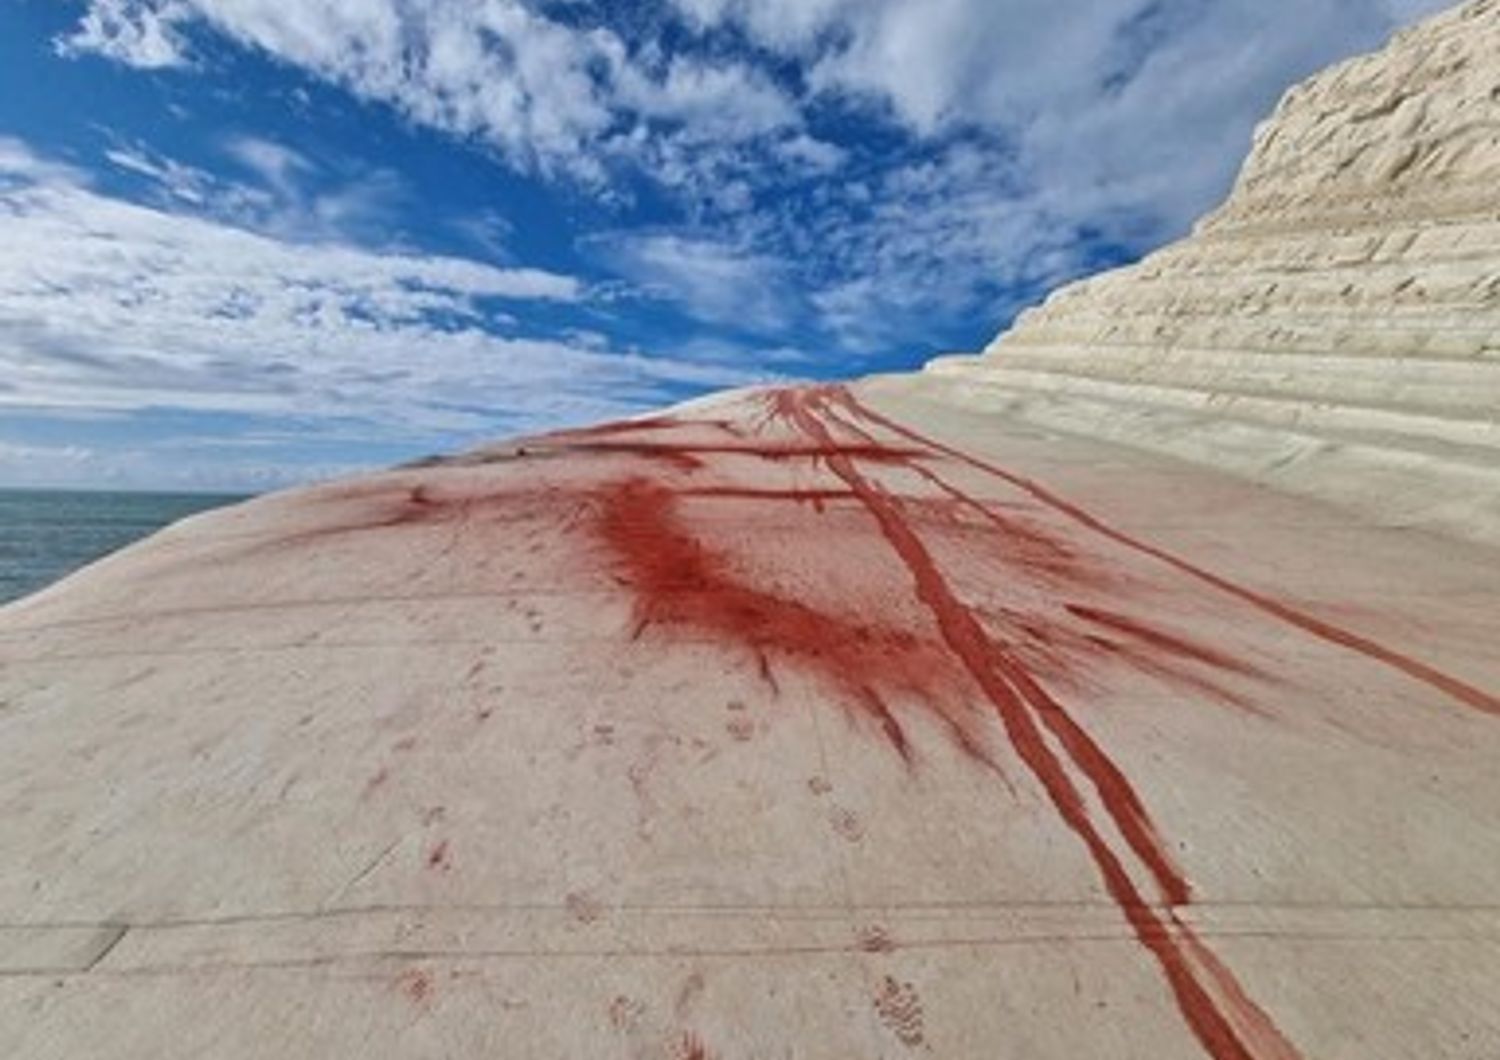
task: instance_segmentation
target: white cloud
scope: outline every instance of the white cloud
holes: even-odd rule
[[[1226,192],[1254,128],[1287,86],[1333,60],[1380,44],[1398,22],[1443,7],[1442,0],[1083,0],[1066,5],[1038,0],[672,0],[701,32],[728,25],[803,69],[815,103],[875,108],[921,149],[863,165],[856,181],[839,172],[820,191],[814,208],[746,218],[736,239],[787,261],[817,263],[810,299],[825,323],[848,347],[869,348],[905,338],[918,342],[933,321],[1004,316],[1018,295],[1033,296],[1092,267],[1099,244],[1148,249],[1182,232]]]
[[[185,8],[174,0],[152,5],[143,5],[130,0],[92,0],[76,31],[59,44],[64,53],[94,52],[138,68],[153,69],[181,65],[186,61],[181,40],[176,27],[187,15]]]
[[[617,271],[633,280],[646,295],[676,302],[698,320],[771,334],[788,326],[793,309],[779,264],[741,248],[709,239],[666,233],[644,234],[620,233],[593,240]]]
[[[287,146],[261,137],[237,136],[230,139],[226,145],[227,153],[245,167],[257,175],[268,185],[285,193],[295,188],[299,177],[312,172],[316,168],[304,155]]]
[[[190,62],[181,31],[198,24],[343,87],[367,100],[389,105],[421,124],[490,143],[521,169],[564,174],[603,186],[612,160],[639,161],[634,151],[646,126],[665,123],[670,134],[688,126],[709,136],[754,137],[793,129],[801,122],[795,105],[766,78],[740,63],[676,58],[655,62],[633,55],[622,38],[607,28],[577,29],[553,21],[518,0],[433,0],[420,6],[382,0],[93,0],[79,27],[60,44],[70,54],[93,52],[136,66],[157,67]]]
[[[392,242],[393,223],[407,195],[404,183],[391,169],[368,167],[354,179],[336,179],[315,161],[287,146],[262,137],[235,136],[223,141],[222,152],[248,174],[245,179],[231,179],[171,159],[142,144],[118,143],[103,154],[115,166],[144,180],[152,199],[171,210],[186,208],[229,224],[295,242]]]
[[[354,463],[313,460],[287,461],[280,452],[264,453],[261,439],[224,441],[196,437],[188,441],[102,447],[71,445],[33,445],[0,441],[0,480],[9,488],[102,488],[239,492],[258,492],[310,481],[347,475],[365,469]]]
[[[0,211],[7,219],[0,249],[0,405],[37,409],[141,410],[155,407],[362,422],[375,438],[516,428],[638,407],[669,397],[677,387],[744,383],[747,373],[557,339],[497,334],[493,300],[575,302],[584,296],[577,279],[535,269],[503,268],[452,257],[377,253],[339,243],[294,244],[197,216],[177,214],[102,195],[84,184],[76,173],[50,164],[16,141],[0,138]]]
[[[655,14],[597,5],[492,0],[94,0],[66,47],[146,66],[191,62],[186,31],[208,29],[453,135],[488,143],[521,170],[582,180],[608,201],[630,201],[628,182],[614,180],[622,164],[678,194],[682,228],[596,243],[627,276],[675,299],[703,321],[731,324],[745,305],[757,327],[800,322],[810,309],[833,335],[857,348],[915,338],[935,323],[990,320],[1010,310],[1010,300],[1091,267],[1095,243],[1142,251],[1181,232],[1226,191],[1255,125],[1289,83],[1340,57],[1378,45],[1398,23],[1442,7],[1442,0],[917,0],[667,0],[687,33],[660,34]],[[266,163],[260,171],[265,182],[296,167]],[[872,129],[883,137],[878,155],[865,140]]]

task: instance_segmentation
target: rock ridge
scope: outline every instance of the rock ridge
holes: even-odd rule
[[[1492,542],[1500,538],[1500,2],[1476,0],[1397,34],[1384,50],[1336,65],[1290,90],[1260,129],[1230,196],[1186,237],[1129,266],[1064,287],[1028,312],[978,356],[945,357],[928,364],[925,384],[954,399],[1048,426],[1185,457],[1355,508],[1378,521],[1423,527]]]

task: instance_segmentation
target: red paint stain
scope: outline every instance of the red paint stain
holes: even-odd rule
[[[840,387],[833,398],[867,422],[874,423],[912,442],[981,470],[1019,489],[1082,526],[1139,553],[1146,555],[1318,638],[1366,656],[1444,693],[1455,701],[1485,713],[1500,715],[1500,697],[1444,672],[1416,658],[1346,628],[1321,619],[1213,573],[1174,554],[1110,526],[1106,522],[1036,482],[940,442],[870,409]]]
[[[367,782],[362,793],[362,798],[368,798],[385,785],[389,778],[389,771],[388,767],[381,767]]]
[[[828,489],[787,489],[779,490],[726,486],[705,486],[679,489],[677,493],[682,497],[747,501],[764,503],[785,502],[811,505],[817,512],[824,512],[829,501],[846,501],[854,499],[848,490]]]
[[[445,872],[451,871],[453,865],[449,840],[444,839],[437,843],[429,850],[426,860],[427,867],[431,870]]]
[[[431,974],[424,969],[412,968],[401,973],[397,980],[397,988],[413,1003],[424,1006],[430,1003],[435,993],[435,985]]]
[[[1065,608],[1071,613],[1087,621],[1124,635],[1164,654],[1198,662],[1210,667],[1249,676],[1265,678],[1263,671],[1218,649],[1183,636],[1165,631],[1134,618],[1105,609],[1070,602]]]
[[[1099,666],[1129,667],[1190,690],[1249,707],[1245,698],[1219,681],[1266,681],[1267,674],[1217,645],[1207,645],[1126,612],[1129,583],[1099,557],[1040,521],[967,494],[945,475],[944,461],[958,461],[1005,481],[1077,525],[1145,554],[1321,638],[1366,654],[1480,709],[1500,714],[1495,698],[1404,655],[1254,593],[1118,531],[1039,486],[872,413],[840,387],[771,393],[756,434],[725,427],[734,444],[679,437],[673,432],[702,424],[672,420],[551,437],[547,448],[587,457],[608,451],[636,463],[623,478],[618,461],[596,461],[604,475],[556,488],[442,496],[422,488],[365,496],[347,529],[390,528],[455,520],[481,508],[526,504],[576,520],[598,534],[635,604],[638,638],[708,639],[743,654],[775,689],[772,663],[810,674],[911,764],[915,752],[896,709],[928,711],[966,754],[999,772],[992,733],[999,732],[1081,844],[1139,942],[1159,965],[1189,1028],[1213,1057],[1294,1058],[1296,1052],[1173,908],[1190,902],[1191,890],[1132,784],[1059,698]],[[806,549],[826,504],[862,510],[898,564],[902,591],[921,605],[915,615],[818,597],[798,586],[808,573],[828,575],[829,553]],[[784,513],[811,506],[806,529],[797,526],[746,560],[699,514],[715,501]],[[942,561],[949,554],[983,572],[989,586],[1018,580],[1046,591],[1043,603],[982,609],[965,602]],[[776,489],[713,481],[712,473],[739,456],[788,465],[797,485]],[[938,498],[899,495],[865,471],[872,467],[917,479]],[[1126,866],[1132,856],[1160,893],[1161,902],[1148,900]],[[1091,787],[1113,830],[1100,828],[1082,792]],[[867,427],[894,432],[904,444],[883,444]],[[814,471],[838,481],[813,487],[802,481]],[[793,577],[764,577],[768,561]],[[890,577],[887,565],[867,572],[869,578]],[[649,440],[629,437],[635,429],[655,432]]]
[[[634,593],[639,630],[688,628],[745,650],[763,666],[771,655],[794,663],[829,683],[846,703],[875,722],[892,747],[906,759],[911,753],[908,737],[888,704],[888,696],[904,692],[931,705],[963,747],[986,758],[972,717],[957,707],[959,677],[945,652],[909,629],[821,610],[797,599],[745,584],[725,557],[690,532],[680,515],[674,493],[664,485],[635,477],[615,486],[604,499],[599,526]]]
[[[632,1030],[639,1024],[646,1012],[645,1006],[642,1002],[624,995],[617,995],[611,1002],[607,1010],[609,1021],[616,1031],[624,1032]]]
[[[873,1006],[883,1025],[908,1049],[917,1049],[925,1044],[923,1004],[913,983],[899,981],[887,974],[873,1000]]]
[[[657,415],[623,420],[609,421],[593,425],[556,431],[544,436],[549,439],[589,438],[621,434],[679,429],[686,425],[700,426],[707,423],[724,421],[708,421],[700,420],[684,421],[671,415]]]
[[[766,444],[747,442],[742,444],[691,442],[602,441],[571,443],[566,448],[589,453],[616,453],[669,462],[685,470],[694,470],[705,466],[707,456],[744,456],[772,462],[801,461],[821,461],[836,456],[855,457],[875,463],[898,464],[926,457],[926,453],[920,449],[876,444],[831,444],[827,446],[798,444]]]
[[[875,954],[887,954],[895,951],[898,947],[885,927],[877,925],[870,925],[859,930],[857,938],[858,948],[863,952]]]
[[[773,395],[770,420],[782,419],[811,440],[823,463],[867,512],[906,569],[936,628],[911,628],[856,634],[849,618],[744,583],[727,556],[712,548],[677,509],[678,492],[640,476],[614,487],[601,511],[600,530],[626,572],[625,582],[635,591],[640,627],[714,634],[728,644],[747,647],[763,668],[772,656],[817,673],[877,722],[893,747],[910,761],[911,745],[880,691],[897,680],[946,721],[961,748],[998,770],[968,702],[975,686],[995,711],[1011,746],[1046,792],[1065,824],[1079,836],[1140,943],[1157,959],[1188,1025],[1213,1057],[1248,1056],[1241,1036],[1249,1026],[1262,1041],[1279,1037],[1274,1027],[1234,1007],[1238,998],[1205,987],[1206,972],[1189,957],[1180,938],[1142,895],[1104,833],[1097,828],[1066,766],[1041,733],[1049,731],[1066,757],[1096,792],[1130,852],[1142,863],[1170,905],[1189,902],[1190,890],[1131,783],[1060,702],[1035,679],[1021,653],[990,636],[954,592],[912,525],[910,502],[893,496],[858,470],[859,452],[878,444],[862,438],[860,448],[839,443],[821,418],[815,393]],[[927,468],[921,477],[944,491],[953,508],[981,518],[1017,570],[1039,559],[1047,574],[1094,587],[1104,582],[1079,564],[1067,546],[1048,541],[1041,531],[989,510]],[[1040,643],[1069,644],[1072,651],[1128,659],[1153,653],[1212,665],[1226,661],[1140,622],[1131,627],[1136,646],[1109,651],[1063,624],[1088,620],[1067,611],[1061,616],[1002,616]],[[909,658],[919,651],[931,665],[913,669]],[[935,694],[933,675],[943,675],[947,694]],[[860,649],[871,642],[883,648],[873,659]],[[962,683],[951,674],[954,660],[970,680]],[[894,657],[904,664],[894,675],[886,668]],[[912,468],[899,454],[890,463]]]
[[[676,1044],[671,1053],[672,1060],[712,1060],[713,1055],[700,1037],[690,1032],[684,1032]]]
[[[1189,885],[1170,860],[1142,803],[1122,773],[1065,710],[1016,660],[988,638],[972,612],[956,596],[931,555],[904,517],[900,501],[861,473],[849,458],[833,457],[828,467],[858,495],[913,579],[917,596],[930,608],[950,649],[964,664],[995,709],[1012,746],[1044,790],[1063,822],[1082,841],[1108,890],[1144,948],[1157,959],[1186,1022],[1206,1051],[1217,1060],[1254,1060],[1255,1055],[1235,1024],[1254,1024],[1257,1038],[1285,1044],[1279,1033],[1257,1010],[1226,1015],[1231,999],[1215,996],[1195,972],[1187,944],[1140,894],[1117,853],[1094,824],[1081,795],[1061,761],[1043,737],[1039,723],[1052,731],[1076,766],[1090,780],[1130,848],[1153,875],[1169,904],[1183,904],[1190,899]],[[776,414],[818,440],[830,437],[828,428],[816,413],[825,391],[777,391],[769,396]],[[1296,1055],[1288,1043],[1286,1055]]]

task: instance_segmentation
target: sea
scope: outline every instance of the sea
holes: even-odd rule
[[[0,489],[0,605],[35,592],[81,567],[186,516],[245,499],[238,495],[14,489]]]

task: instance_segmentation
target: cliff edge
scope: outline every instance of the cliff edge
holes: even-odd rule
[[[40,1060],[263,1060],[267,1057],[940,1060],[1492,1060],[1500,1055],[1500,563],[1494,548],[1408,524],[1482,534],[1494,524],[1497,229],[1493,189],[1497,6],[1481,3],[1440,18],[1290,94],[1229,202],[1189,239],[1133,267],[1059,292],[981,358],[944,361],[922,376],[729,394],[649,417],[494,444],[470,453],[260,498],[183,522],[0,611],[0,1056]]]
[[[1400,33],[1385,50],[1340,64],[1291,89],[1262,127],[1229,199],[1183,239],[1127,267],[1059,289],[976,357],[939,358],[927,370],[944,397],[1052,427],[1170,453],[1355,507],[1376,521],[1429,527],[1493,542],[1500,535],[1500,3],[1478,0]]]

